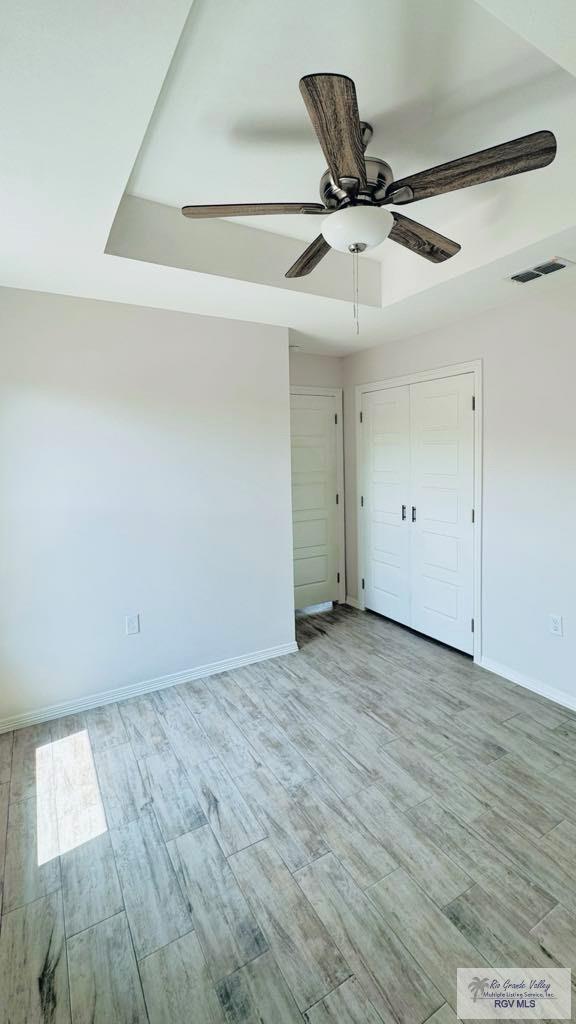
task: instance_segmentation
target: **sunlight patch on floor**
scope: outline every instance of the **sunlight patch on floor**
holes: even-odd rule
[[[82,730],[69,736],[38,748],[36,752],[37,830],[38,864],[42,864],[56,856],[74,849],[106,832],[107,827],[88,731]]]

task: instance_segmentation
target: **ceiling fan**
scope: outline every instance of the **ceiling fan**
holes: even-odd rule
[[[300,81],[300,90],[328,165],[320,181],[321,204],[305,202],[183,206],[182,213],[189,218],[227,217],[275,214],[323,215],[321,232],[286,273],[287,279],[308,275],[332,248],[345,252],[358,253],[378,245],[388,237],[434,263],[440,263],[454,256],[461,246],[435,231],[399,213],[386,210],[388,204],[403,205],[440,194],[543,167],[551,163],[556,155],[556,139],[551,131],[540,131],[394,181],[389,164],[377,157],[365,157],[365,150],[374,132],[368,123],[360,121],[354,82],[345,75],[323,73],[304,76]]]

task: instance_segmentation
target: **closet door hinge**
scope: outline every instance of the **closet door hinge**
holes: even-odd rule
[[[365,588],[365,580],[363,577],[361,582],[362,586],[362,590],[366,589]]]
[[[472,396],[472,411],[475,411],[476,406],[475,397],[476,396]]]
[[[337,583],[340,583],[340,572],[337,572]]]
[[[339,503],[339,495],[340,494],[336,493],[336,505],[340,504]]]
[[[363,413],[361,410],[359,416],[360,421],[361,425],[363,422]]]
[[[474,618],[472,618],[471,621],[471,632],[474,633],[475,624],[474,623]]]
[[[360,506],[363,507],[364,507],[364,498],[365,497],[361,496],[360,501]]]
[[[471,520],[474,525],[475,522],[475,511],[474,507],[471,511]]]
[[[337,426],[338,420],[338,415],[336,412],[334,415],[334,421]]]

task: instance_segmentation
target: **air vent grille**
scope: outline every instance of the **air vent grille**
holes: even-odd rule
[[[565,269],[567,266],[574,265],[572,261],[558,258],[547,261],[527,270],[518,273],[511,276],[510,280],[516,283],[524,284],[536,280],[542,276],[546,276],[559,270]]]
[[[512,276],[511,280],[515,282],[524,284],[530,281],[538,279],[541,275],[533,271],[526,271]]]
[[[565,264],[557,260],[551,261],[539,265],[534,268],[534,272],[540,275],[546,275],[565,268]]]

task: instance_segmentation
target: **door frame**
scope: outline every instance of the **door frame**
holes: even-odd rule
[[[475,414],[474,419],[474,508],[475,514],[473,556],[473,613],[474,623],[473,646],[473,661],[481,664],[482,652],[482,547],[483,491],[483,367],[482,358],[467,362],[443,366],[355,386],[356,461],[357,469],[356,478],[357,494],[356,498],[358,514],[357,547],[358,574],[357,589],[358,596],[356,606],[361,610],[365,610],[364,593],[361,582],[365,576],[365,532],[361,504],[365,478],[364,449],[360,417],[364,395],[371,392],[469,373],[474,375]]]
[[[337,529],[339,553],[338,570],[340,577],[340,581],[338,585],[338,601],[344,604],[346,597],[346,568],[345,545],[345,506],[344,483],[344,454],[343,431],[343,389],[337,387],[331,388],[290,385],[290,395],[304,395],[324,397],[333,397],[336,401],[337,418],[336,431],[336,459],[337,491],[339,498],[337,509]]]

